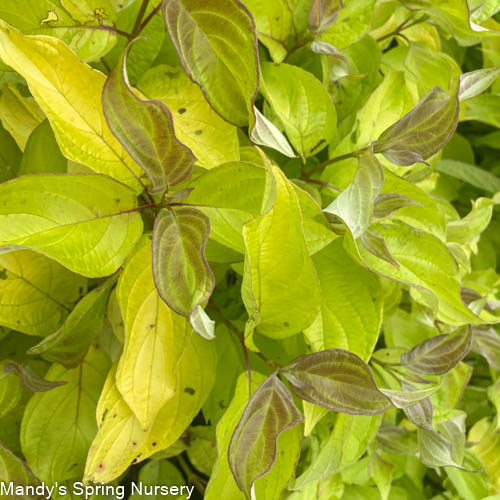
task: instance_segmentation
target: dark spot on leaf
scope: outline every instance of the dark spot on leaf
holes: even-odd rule
[[[157,446],[157,444],[158,443],[154,442],[152,444],[153,447]]]
[[[203,131],[200,129],[194,131],[195,135],[202,135]]]
[[[289,323],[285,321],[283,324],[285,327],[289,327],[291,325]]]
[[[312,152],[324,143],[327,141],[324,138],[320,140],[315,146],[310,149],[310,152]]]
[[[98,469],[101,470],[105,469],[104,468],[104,464],[102,463],[101,463],[98,465]]]
[[[101,423],[103,422],[108,412],[108,409],[106,408],[103,413],[101,421]]]
[[[137,446],[137,442],[134,441],[132,444],[134,445],[132,446]]]
[[[116,418],[117,416],[117,414],[115,413],[112,418]]]
[[[196,391],[192,388],[190,387],[186,387],[184,390],[184,392],[190,394],[190,395],[194,395]]]
[[[1,269],[0,272],[0,280],[4,280],[7,279],[7,274],[5,269]]]
[[[156,325],[155,324],[151,324],[150,323],[149,328],[153,329]]]
[[[79,287],[79,291],[78,289],[80,295],[84,294],[83,293],[83,287]]]
[[[178,111],[179,114],[182,114],[186,112],[188,110],[185,108],[180,108]]]
[[[16,324],[19,324],[17,325],[21,324],[21,321],[20,320],[16,320]]]
[[[115,203],[119,204],[121,201],[119,198],[116,198],[115,201]]]

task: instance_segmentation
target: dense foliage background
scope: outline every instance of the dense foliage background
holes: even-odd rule
[[[499,323],[500,167],[500,0],[483,0],[103,0],[1,0],[0,13],[0,481],[21,486],[58,485],[51,498],[80,498],[70,487],[75,481],[124,486],[129,493],[132,484],[195,486],[197,497],[211,500],[466,499],[500,498],[500,348]],[[112,498],[99,492],[91,498]]]

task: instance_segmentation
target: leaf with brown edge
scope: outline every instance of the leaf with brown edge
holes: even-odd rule
[[[378,388],[369,367],[358,356],[343,349],[330,349],[298,357],[291,364],[280,370],[290,383],[295,394],[302,399],[333,411],[356,415],[380,415],[392,407],[390,401]]]
[[[200,86],[207,100],[218,114],[229,122],[239,126],[248,125],[259,83],[259,72],[256,29],[254,21],[248,9],[238,0],[165,0],[162,7],[165,25],[182,64],[190,79]]]
[[[469,353],[472,342],[471,328],[468,325],[459,329],[452,334],[435,336],[428,339],[412,348],[409,352],[401,355],[401,363],[413,372],[425,375],[441,375],[446,373],[453,368]]]
[[[439,87],[434,87],[414,108],[382,133],[374,145],[374,152],[383,154],[386,159],[400,166],[408,166],[418,162],[423,162],[441,150],[450,141],[457,127],[459,116],[459,107],[458,92],[451,96]]]
[[[214,286],[214,277],[206,259],[204,253],[210,230],[209,218],[196,208],[185,206],[161,210],[156,219],[153,234],[153,274],[157,290],[164,302],[172,309],[179,314],[189,317],[195,308],[209,299]]]
[[[126,61],[131,45],[130,43],[107,79],[103,89],[102,98],[103,109],[106,120],[111,131],[130,155],[141,167],[151,181],[151,194],[163,194],[169,187],[179,184],[191,177],[194,163],[196,159],[189,148],[180,143],[176,137],[171,113],[165,104],[157,100],[147,100],[139,98],[129,84],[126,68]]]
[[[16,375],[20,378],[20,383],[27,389],[33,392],[46,392],[65,384],[68,382],[63,381],[53,382],[45,379],[39,375],[28,365],[23,365],[13,362],[9,362],[4,367],[4,372],[8,374],[12,373]]]
[[[228,457],[229,465],[238,486],[250,500],[252,487],[255,481],[266,474],[272,467],[276,459],[277,447],[277,439],[282,432],[303,421],[303,417],[294,404],[292,397],[286,386],[279,379],[275,372],[263,382],[250,399],[232,436],[228,451]]]

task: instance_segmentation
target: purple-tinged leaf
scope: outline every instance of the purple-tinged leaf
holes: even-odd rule
[[[404,410],[409,420],[417,426],[425,429],[432,430],[433,412],[434,414],[432,403],[429,396],[413,405],[407,407]],[[407,383],[403,383],[403,389],[410,392],[418,391],[415,387]]]
[[[294,404],[292,397],[287,388],[279,379],[277,374],[273,374],[262,383],[250,399],[232,436],[228,451],[228,459],[230,468],[238,486],[249,500],[251,496],[252,485],[255,481],[266,474],[272,467],[276,459],[277,447],[277,439],[282,432],[303,421],[303,417]]]
[[[304,400],[323,407],[329,410],[355,415],[380,415],[392,407],[389,400],[377,387],[369,367],[357,355],[341,349],[331,349],[299,357],[281,371],[291,384],[295,394]]]
[[[379,389],[393,404],[395,406],[402,409],[407,408],[429,397],[440,389],[442,382],[425,389],[408,389],[412,386],[409,384],[405,384],[402,391],[381,388]]]
[[[315,53],[325,56],[322,59],[323,74],[325,83],[334,82],[342,78],[350,75],[350,65],[347,57],[337,50],[334,46],[327,42],[315,40],[311,45],[311,50]]]
[[[450,141],[457,127],[459,115],[459,103],[457,94],[450,95],[439,87],[435,87],[408,113],[382,133],[374,145],[374,152],[383,154],[389,161],[401,166],[408,166],[418,162],[423,162],[441,150]]]
[[[392,425],[383,425],[378,430],[376,438],[377,443],[384,452],[396,455],[415,455],[417,452],[417,444],[414,438],[414,434],[409,432],[406,428]]]
[[[459,100],[462,101],[473,98],[487,90],[489,86],[493,84],[500,75],[500,66],[497,67],[485,68],[470,72],[460,75],[459,86]]]
[[[367,230],[361,235],[360,240],[365,249],[372,254],[379,258],[384,260],[399,269],[400,265],[394,258],[391,254],[385,242],[384,238],[374,231]]]
[[[384,182],[384,172],[382,166],[374,155],[370,152],[365,152],[359,159],[358,169],[352,183],[324,210],[327,214],[331,214],[340,218],[349,229],[355,239],[362,235],[368,228],[371,222],[373,210],[373,203],[380,193]]]
[[[187,317],[200,305],[208,300],[214,287],[214,277],[205,257],[204,250],[209,237],[210,225],[208,217],[197,209],[192,207],[184,206],[161,210],[156,218],[154,227],[152,244],[153,252],[153,274],[157,290],[164,302],[177,313]]]
[[[309,25],[313,28],[316,33],[321,33],[327,30],[337,19],[341,9],[345,7],[342,0],[313,0],[309,12],[309,18],[308,16]]]
[[[170,186],[174,186],[186,180],[191,176],[194,163],[196,159],[189,148],[180,143],[175,135],[173,122],[171,114],[165,104],[157,100],[147,100],[137,97],[137,93],[130,87],[126,70],[126,60],[130,44],[121,57],[117,65],[111,72],[104,86],[102,97],[103,108],[107,123],[113,134],[121,143],[125,149],[142,168],[150,180],[152,186],[150,190],[151,194],[163,194]]]
[[[424,375],[441,375],[446,373],[456,366],[470,351],[472,342],[472,336],[470,326],[459,328],[454,334],[436,336],[426,340],[413,348],[408,353],[401,355],[401,363],[413,372]]]
[[[400,209],[410,205],[423,207],[423,205],[402,194],[396,193],[385,193],[380,195],[375,199],[374,206],[373,215],[378,218],[384,218],[391,215]]]
[[[472,344],[471,349],[485,358],[493,369],[500,370],[500,336],[493,328],[483,329],[475,326],[472,330]]]
[[[207,100],[216,112],[229,122],[239,126],[249,125],[249,117],[253,112],[253,104],[259,85],[259,69],[256,30],[254,20],[247,8],[238,0],[163,0],[163,13],[165,25],[185,71],[191,80],[200,86]]]
[[[68,382],[62,381],[53,382],[45,380],[45,379],[37,374],[30,366],[24,365],[20,365],[17,363],[11,362],[4,365],[4,372],[8,374],[12,373],[16,375],[20,378],[20,383],[27,389],[33,392],[46,392],[65,384]]]

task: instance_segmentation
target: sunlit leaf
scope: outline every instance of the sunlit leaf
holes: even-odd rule
[[[204,254],[204,250],[208,239],[210,228],[209,219],[200,211],[195,208],[185,206],[161,211],[156,218],[153,235],[153,273],[156,286],[161,297],[171,309],[184,316],[188,316],[200,305],[207,301],[211,294],[214,286],[214,278]]]
[[[240,126],[247,125],[259,83],[259,76],[257,50],[257,40],[253,19],[247,9],[236,0],[231,0],[221,3],[216,0],[165,0],[163,4],[163,13],[166,27],[185,70],[192,80],[200,85],[207,99],[216,111],[226,120]],[[220,32],[221,23],[232,28]]]
[[[305,400],[334,411],[357,415],[378,415],[383,413],[391,407],[389,400],[377,387],[370,369],[359,357],[347,351],[340,349],[331,349],[299,357],[281,371],[291,384],[296,395]]]
[[[102,96],[104,113],[109,127],[115,136],[134,160],[141,166],[151,182],[151,194],[163,194],[170,187],[181,183],[190,177],[195,159],[191,151],[177,140],[175,135],[171,112],[160,100],[145,100],[137,96],[129,85],[126,66],[127,55],[130,48],[130,44],[121,57],[117,66],[113,69],[105,83]]]
[[[316,33],[320,33],[326,30],[337,20],[340,11],[344,6],[342,0],[313,0],[309,13],[309,23]]]
[[[496,67],[492,68],[486,68],[466,73],[460,76],[459,95],[459,100],[462,101],[472,98],[484,92],[493,84],[500,74],[500,67]]]
[[[229,465],[239,488],[244,492],[246,497],[250,499],[250,492],[255,481],[271,469],[276,459],[277,447],[277,438],[282,432],[294,426],[302,421],[302,416],[295,406],[292,397],[285,385],[279,379],[275,373],[262,383],[249,401],[233,434],[228,451]]]

